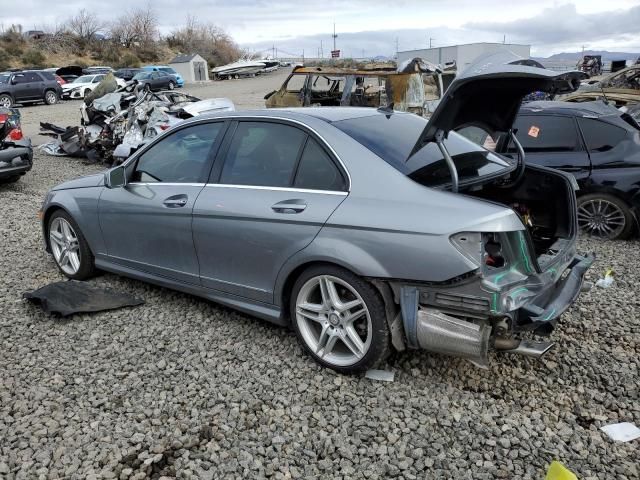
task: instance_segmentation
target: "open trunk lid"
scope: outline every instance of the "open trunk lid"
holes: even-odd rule
[[[579,85],[580,72],[568,72],[560,74],[546,69],[528,65],[524,59],[508,51],[480,56],[475,62],[457,76],[448,88],[417,141],[412,151],[412,155],[428,142],[435,141],[437,132],[442,131],[445,136],[448,132],[467,126],[477,126],[488,132],[508,132],[512,126],[524,97],[532,92],[539,91],[554,93],[566,93],[575,91]]]

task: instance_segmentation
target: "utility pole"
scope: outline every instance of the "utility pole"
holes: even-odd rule
[[[396,37],[396,59],[398,58],[399,48],[399,39],[400,38]]]
[[[336,45],[336,40],[338,36],[336,33],[336,30],[335,23],[334,21],[333,28],[333,36],[332,34],[333,42],[333,49],[334,51],[337,50]]]
[[[434,40],[434,38],[430,37],[429,38],[429,49],[433,48],[432,47],[432,40]]]
[[[507,43],[506,42],[506,34],[504,34],[503,37],[503,44]]]
[[[324,58],[323,51],[323,40],[320,40],[320,57],[323,58]]]

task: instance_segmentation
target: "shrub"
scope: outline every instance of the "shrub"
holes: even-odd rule
[[[24,53],[21,58],[22,61],[25,66],[43,67],[47,58],[38,50],[32,49]]]
[[[8,69],[10,66],[10,62],[9,64],[10,57],[6,51],[0,48],[0,71]]]
[[[22,42],[18,42],[13,41],[9,42],[6,42],[4,47],[7,54],[13,57],[19,57],[23,54],[24,50]]]
[[[140,60],[135,54],[129,53],[125,53],[121,59],[121,65],[124,67],[139,67],[140,65]]]

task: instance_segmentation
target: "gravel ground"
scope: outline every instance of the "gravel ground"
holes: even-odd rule
[[[304,354],[293,333],[194,297],[104,273],[91,282],[127,291],[146,300],[145,306],[60,320],[21,300],[21,293],[63,279],[43,249],[36,213],[47,189],[61,181],[98,170],[75,159],[36,156],[34,170],[14,185],[0,187],[2,243],[0,301],[0,479],[219,478],[350,478],[541,479],[550,461],[558,459],[583,479],[639,479],[638,441],[614,444],[598,427],[625,420],[640,424],[639,376],[640,248],[638,241],[604,243],[581,240],[580,249],[597,253],[599,260],[589,275],[592,282],[610,266],[617,274],[616,286],[583,294],[552,337],[559,345],[541,362],[508,355],[493,356],[490,370],[480,370],[463,361],[419,352],[395,354],[384,367],[395,372],[394,383],[379,383],[360,377],[345,377],[320,368]],[[216,83],[199,95],[229,96],[241,106],[261,106],[261,96],[282,81],[283,76]],[[25,107],[25,131],[35,134],[39,120],[67,123],[77,122],[77,102],[48,107]]]

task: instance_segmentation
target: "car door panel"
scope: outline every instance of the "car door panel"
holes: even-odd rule
[[[199,284],[199,268],[191,233],[191,217],[194,204],[204,185],[195,184],[132,183],[122,188],[105,189],[100,197],[99,218],[108,256],[113,260],[132,268],[175,279],[183,282]]]
[[[113,260],[129,267],[184,282],[199,285],[199,264],[194,245],[191,227],[193,207],[204,186],[204,180],[208,177],[212,161],[219,145],[217,139],[222,137],[227,124],[222,121],[186,125],[179,128],[144,150],[127,165],[129,181],[124,187],[103,190],[99,205],[99,220],[108,256]]]
[[[269,303],[273,303],[273,290],[278,272],[287,259],[310,244],[331,214],[345,198],[346,194],[260,188],[254,187],[219,185],[207,185],[199,197],[194,208],[193,233],[195,245],[201,264],[200,272],[203,286]]]

